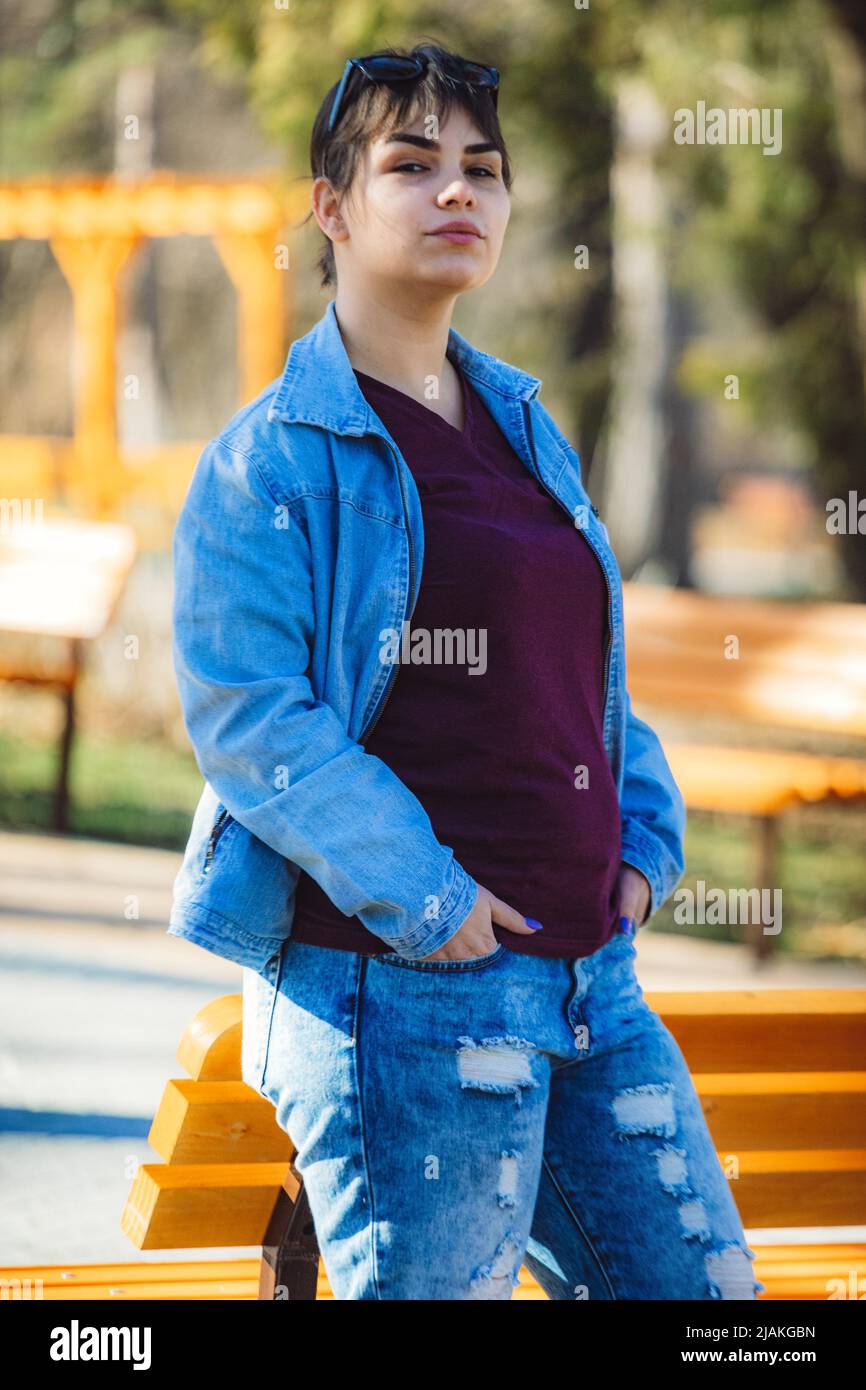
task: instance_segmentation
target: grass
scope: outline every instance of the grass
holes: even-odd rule
[[[866,960],[866,810],[828,806],[802,808],[783,817],[777,876],[783,891],[783,930],[772,942],[777,952]],[[78,735],[73,756],[70,831],[75,835],[182,850],[203,782],[191,752],[179,752],[163,741],[93,735],[85,730]],[[711,888],[748,888],[756,884],[756,843],[752,825],[746,818],[689,813],[686,846],[687,871],[679,888],[694,888],[700,878]],[[50,829],[57,745],[46,739],[17,740],[0,732],[0,826],[18,829]],[[739,940],[736,924],[677,924],[674,918],[675,896],[653,918],[652,929],[715,940]]]
[[[83,731],[75,738],[71,774],[70,832],[77,835],[182,850],[189,831],[191,818],[203,784],[192,753],[178,752],[163,741],[99,736]],[[10,828],[51,830],[56,762],[56,743],[46,740],[15,740],[0,732],[0,825]]]
[[[861,849],[866,835],[866,817],[861,809],[823,806],[791,812],[781,820],[776,881],[781,890],[782,932],[773,940],[774,951],[839,958],[856,958],[866,964],[866,860]],[[757,886],[757,843],[752,824],[747,818],[690,812],[686,840],[686,872],[678,889],[696,889],[697,880],[703,880],[707,889],[746,889]],[[705,923],[697,926],[675,921],[676,892],[653,919],[653,929],[710,940],[740,940],[737,925]]]

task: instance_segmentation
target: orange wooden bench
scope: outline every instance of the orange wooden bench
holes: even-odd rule
[[[75,693],[82,666],[84,642],[100,637],[111,619],[138,549],[133,531],[127,525],[3,515],[8,523],[0,527],[0,633],[6,640],[0,650],[0,679],[58,688],[64,701],[64,721],[60,738],[53,818],[54,830],[66,830],[68,816],[70,763],[75,725]]]
[[[204,1006],[187,1027],[176,1055],[186,1075],[168,1081],[148,1138],[163,1162],[140,1165],[120,1222],[134,1246],[145,1251],[262,1246],[262,1260],[35,1268],[5,1272],[42,1279],[46,1298],[330,1298],[331,1294],[288,1136],[276,1126],[273,1106],[241,1080],[242,996],[227,994]],[[733,1182],[738,1208],[746,1228],[866,1225],[866,1037],[866,990],[746,990],[648,993],[646,997],[676,1037],[690,1066],[721,1161]],[[766,1299],[822,1299],[852,1297],[851,1288],[866,1290],[866,1243],[762,1245],[756,1240],[755,1276],[766,1284]],[[524,1267],[514,1298],[546,1298]]]
[[[38,1266],[0,1270],[7,1298],[32,1296],[35,1280],[44,1299],[158,1300],[332,1298],[287,1135],[277,1127],[272,1105],[241,1081],[242,996],[227,994],[202,1008],[186,1029],[176,1055],[186,1075],[168,1081],[148,1138],[163,1162],[142,1165],[134,1179],[120,1224],[134,1245],[145,1252],[261,1245],[261,1259]],[[866,990],[747,990],[647,993],[646,998],[678,1039],[694,1078],[720,1158],[731,1179],[745,1228],[866,1225],[866,1070]],[[766,1285],[762,1300],[820,1300],[862,1298],[866,1291],[866,1244],[848,1241],[770,1245],[752,1237],[755,1276]],[[546,1298],[524,1267],[515,1300]]]
[[[751,726],[766,726],[860,739],[866,737],[866,605],[732,598],[628,582],[623,588],[628,682],[633,701],[691,714],[712,714]],[[755,818],[758,844],[756,887],[777,887],[778,828],[780,815],[792,805],[825,801],[852,802],[866,798],[866,758],[663,740],[665,752],[689,808],[746,815]],[[759,955],[769,951],[773,937],[758,932],[753,939]]]

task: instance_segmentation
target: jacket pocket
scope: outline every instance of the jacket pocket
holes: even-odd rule
[[[211,949],[243,964],[260,968],[290,934],[299,868],[244,828],[221,803],[207,785],[198,806],[180,870],[175,880],[172,910],[172,924],[190,924],[190,935],[199,924],[210,928]]]

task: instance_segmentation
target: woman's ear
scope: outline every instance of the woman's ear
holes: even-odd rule
[[[348,239],[349,233],[342,215],[338,196],[329,181],[322,175],[314,180],[311,191],[311,209],[322,232],[332,241]]]

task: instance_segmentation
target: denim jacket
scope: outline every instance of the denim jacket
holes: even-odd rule
[[[234,416],[201,453],[175,530],[174,659],[183,716],[205,783],[175,886],[168,933],[259,971],[291,933],[295,885],[303,867],[347,917],[355,916],[391,950],[415,961],[437,950],[455,934],[477,900],[477,885],[449,847],[438,840],[422,804],[385,762],[365,752],[364,741],[381,714],[400,668],[380,658],[382,629],[401,630],[413,611],[423,576],[424,538],[418,489],[403,456],[359,389],[331,300],[319,322],[291,345],[283,373]],[[451,327],[447,354],[461,369],[525,465],[583,531],[602,568],[609,595],[603,735],[620,799],[623,859],[642,872],[651,886],[650,916],[672,892],[683,874],[684,803],[655,732],[633,713],[626,687],[621,578],[606,532],[581,482],[580,458],[537,396],[542,381],[473,346]]]

